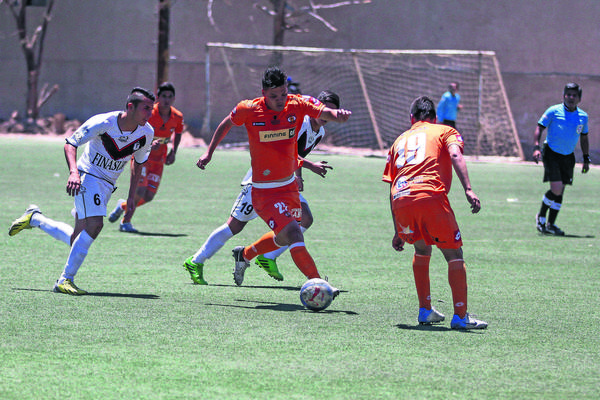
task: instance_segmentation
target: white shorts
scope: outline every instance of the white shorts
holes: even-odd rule
[[[252,184],[247,184],[242,187],[242,189],[233,205],[231,210],[230,215],[236,219],[242,222],[247,222],[258,217],[258,216],[254,210],[252,203]],[[308,203],[301,193],[299,195],[301,203]]]
[[[230,215],[236,219],[242,222],[247,222],[258,217],[258,216],[254,210],[252,203],[252,198],[251,194],[252,184],[243,185],[242,189],[234,203],[232,207]]]
[[[75,210],[79,219],[96,216],[106,216],[107,205],[115,188],[111,183],[86,173],[80,172],[81,176],[81,188],[79,194],[76,195],[74,199]]]

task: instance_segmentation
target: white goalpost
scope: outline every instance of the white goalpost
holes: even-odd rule
[[[356,50],[271,46],[224,43],[206,43],[206,113],[203,128],[204,133],[211,131],[239,100],[258,97],[261,91],[260,82],[264,69],[276,60],[292,79],[299,83],[303,94],[317,96],[320,91],[328,89],[339,94],[343,108],[351,109],[354,116],[345,124],[328,124],[325,143],[332,146],[379,150],[386,150],[399,134],[410,127],[409,112],[410,104],[415,97],[427,95],[437,103],[450,82],[459,82],[462,108],[457,119],[457,127],[465,141],[465,154],[476,156],[500,156],[524,159],[516,128],[507,98],[495,53],[491,51],[419,50]],[[244,142],[246,138],[244,129],[231,130],[227,138],[229,142]]]

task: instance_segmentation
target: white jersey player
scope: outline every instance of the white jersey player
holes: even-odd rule
[[[66,190],[69,195],[74,197],[76,219],[74,229],[66,223],[55,221],[43,215],[37,206],[31,205],[22,216],[13,222],[9,230],[9,235],[13,236],[23,230],[38,227],[53,237],[70,245],[71,249],[62,274],[54,286],[54,291],[74,295],[82,295],[88,293],[75,285],[74,278],[85,258],[91,245],[102,229],[108,201],[115,188],[116,180],[133,156],[137,164],[131,176],[130,194],[135,191],[142,165],[147,159],[151,148],[153,136],[153,129],[148,123],[155,98],[153,94],[145,89],[135,87],[127,98],[126,111],[118,111],[96,115],[84,123],[66,142],[64,150],[69,172]],[[86,145],[78,161],[77,156],[78,148],[82,145]],[[135,203],[127,206],[135,208]]]
[[[203,278],[203,270],[204,262],[214,255],[230,238],[242,231],[247,222],[257,217],[252,204],[252,170],[250,169],[241,181],[242,189],[233,205],[229,218],[226,223],[217,228],[212,232],[199,250],[185,261],[184,267],[190,274],[192,280],[198,284],[208,284]],[[325,134],[324,126],[328,121],[306,117],[297,136],[299,157],[305,158],[321,140]],[[256,263],[275,279],[280,281],[284,278],[278,270],[275,259],[286,250],[287,245],[274,252],[256,257]],[[312,225],[313,220],[307,200],[300,194],[300,199],[302,207],[302,218],[301,227],[302,233]],[[338,95],[330,91],[322,91],[317,98],[328,107],[334,109],[339,108],[340,103]],[[315,172],[324,177],[329,169],[333,169],[324,161],[319,162],[317,171],[311,168],[306,160],[303,167],[308,167]],[[296,173],[299,190],[303,191],[302,168],[298,168]]]

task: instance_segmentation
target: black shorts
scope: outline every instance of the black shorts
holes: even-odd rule
[[[456,129],[456,124],[454,120],[448,120],[444,119],[442,123],[443,124],[452,127]]]
[[[544,166],[544,173],[543,182],[555,182],[560,181],[566,185],[572,185],[575,165],[576,161],[574,153],[567,155],[565,155],[555,152],[545,143],[542,153],[542,158]]]

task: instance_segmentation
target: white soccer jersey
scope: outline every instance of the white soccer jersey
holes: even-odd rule
[[[120,111],[115,111],[94,116],[89,119],[66,140],[70,144],[77,147],[87,143],[86,147],[77,162],[77,166],[79,170],[107,181],[114,185],[117,179],[133,155],[138,163],[146,162],[150,151],[154,134],[153,128],[147,123],[143,126],[139,126],[133,131],[121,131],[117,122]]]
[[[297,137],[298,145],[298,152],[299,156],[304,158],[312,151],[325,135],[325,129],[321,126],[318,131],[319,132],[314,132],[311,125],[309,116],[305,116],[303,123]]]
[[[312,151],[325,135],[325,129],[321,126],[318,132],[314,132],[310,123],[310,118],[307,114],[304,118],[301,128],[297,136],[298,148],[298,155],[304,158]],[[252,183],[252,169],[250,168],[244,177],[241,183],[242,186]]]

